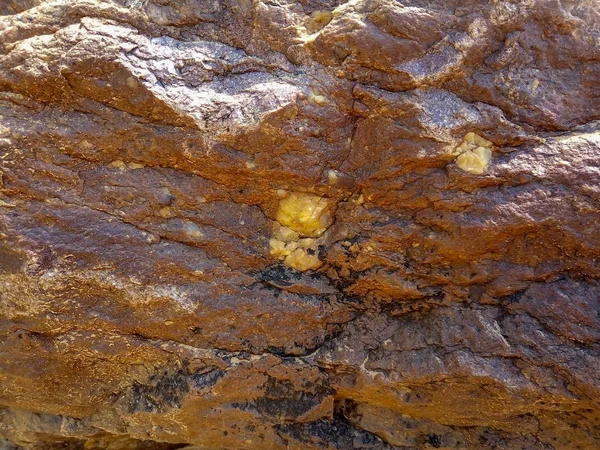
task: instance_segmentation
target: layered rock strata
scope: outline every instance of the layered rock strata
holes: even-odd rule
[[[596,0],[272,0],[7,0],[0,5],[0,449],[521,449],[590,450],[600,448],[600,8]]]

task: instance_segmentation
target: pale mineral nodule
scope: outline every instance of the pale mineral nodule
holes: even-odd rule
[[[317,255],[314,250],[298,248],[288,255],[284,260],[284,264],[295,269],[299,271],[313,270],[321,266],[322,263]]]
[[[316,104],[320,106],[324,106],[327,105],[328,101],[327,102],[327,97],[323,95],[312,89],[310,89],[307,98],[308,101]]]
[[[459,168],[467,172],[474,174],[483,174],[486,170],[491,160],[492,154],[491,148],[493,143],[472,132],[468,132],[465,136],[460,146],[458,146],[456,151],[460,153],[455,161]]]
[[[281,259],[285,265],[299,271],[313,270],[321,266],[318,247],[321,243],[324,233],[333,222],[332,210],[333,206],[331,201],[321,196],[305,193],[290,193],[283,191],[276,217],[276,221],[273,225],[272,232],[272,237],[269,242],[271,255]]]
[[[271,255],[276,257],[283,261],[285,265],[299,271],[304,271],[319,268],[322,264],[319,258],[318,247],[318,240],[313,238],[297,239],[297,232],[296,238],[288,241],[282,240],[281,236],[271,238],[269,242]]]
[[[280,200],[279,208],[277,212],[276,219],[279,223],[297,232],[302,236],[309,237],[318,237],[323,234],[333,221],[332,212],[332,205],[328,199],[316,195],[304,193],[291,193]]]

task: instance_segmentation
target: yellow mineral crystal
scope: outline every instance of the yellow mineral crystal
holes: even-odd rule
[[[309,251],[299,248],[288,255],[284,260],[284,264],[295,269],[299,271],[304,271],[317,268],[321,266],[321,262],[316,254],[310,254]]]
[[[465,136],[462,143],[458,146],[456,150],[459,154],[455,161],[459,168],[467,172],[474,174],[483,174],[486,170],[492,156],[492,142],[485,139],[473,132],[469,132]]]
[[[282,225],[296,232],[300,235],[306,237],[318,237],[323,234],[333,221],[331,210],[332,206],[326,198],[315,195],[304,193],[291,193],[281,199],[277,213],[276,220]]]

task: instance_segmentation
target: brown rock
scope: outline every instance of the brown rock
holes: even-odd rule
[[[471,1],[311,0],[16,0],[0,2],[0,449],[391,449],[600,449],[600,21],[600,5],[594,0]]]

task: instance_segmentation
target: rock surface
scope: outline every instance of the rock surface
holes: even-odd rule
[[[0,449],[541,449],[600,449],[600,124],[600,16],[600,2],[586,0],[2,0],[0,6]]]

